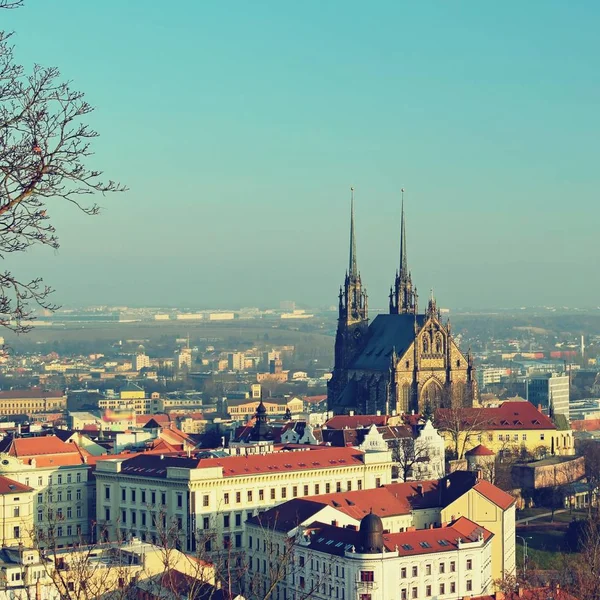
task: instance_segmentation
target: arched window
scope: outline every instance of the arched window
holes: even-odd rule
[[[432,378],[425,385],[421,392],[419,403],[419,410],[422,412],[426,405],[433,411],[442,406],[443,392],[442,386],[437,380]]]

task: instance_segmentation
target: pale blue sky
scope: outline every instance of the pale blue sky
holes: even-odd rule
[[[58,254],[42,248],[13,263],[31,275],[43,273],[62,303],[164,304],[210,306],[273,305],[286,298],[314,305],[334,304],[347,262],[349,187],[355,185],[359,265],[373,305],[383,305],[398,261],[399,188],[406,187],[409,263],[423,298],[433,285],[441,305],[485,307],[541,304],[600,305],[597,271],[599,206],[600,6],[596,1],[537,0],[498,2],[219,1],[27,0],[25,9],[1,13],[1,27],[13,30],[19,60],[59,66],[97,108],[92,124],[101,132],[94,164],[131,187],[129,194],[100,201],[105,208],[100,218],[87,218],[70,207],[51,208],[63,244]]]

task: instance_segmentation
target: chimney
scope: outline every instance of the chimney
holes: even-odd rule
[[[525,592],[524,588],[520,587],[519,587],[518,591],[518,595],[519,597],[523,597]]]
[[[354,410],[350,410],[349,412],[349,416],[354,416],[355,413]]]
[[[423,485],[419,483],[417,486],[417,491],[419,496],[422,496],[423,494]]]
[[[376,412],[376,416],[381,416],[381,410],[377,410]]]
[[[537,409],[540,412],[542,412],[542,405],[540,404],[538,404]]]
[[[450,479],[447,476],[445,479],[446,490],[447,489],[450,487],[451,483]]]
[[[505,600],[505,596],[504,592],[498,591],[497,591],[495,595],[495,600]]]
[[[337,527],[338,527],[338,521],[336,520],[332,520],[331,523],[332,526]]]
[[[164,460],[165,457],[164,454],[161,454],[160,457],[161,460]]]
[[[479,468],[475,470],[476,478],[477,480],[481,480],[483,477],[482,469]]]

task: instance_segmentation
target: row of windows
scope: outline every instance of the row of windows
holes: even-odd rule
[[[47,535],[48,539],[52,539],[56,534],[56,537],[65,537],[63,536],[72,537],[75,531],[75,535],[81,535],[82,531],[81,525],[68,525],[66,526],[57,526],[56,529],[53,527],[49,527],[47,531]],[[42,539],[46,538],[45,534],[44,529],[40,528],[38,530],[38,536]]]
[[[56,514],[54,513],[54,509],[50,508],[48,509],[46,514],[49,521],[55,520],[69,519],[69,520],[73,518],[73,507],[66,507],[66,516],[63,511],[62,507],[56,508]],[[44,512],[43,508],[38,508],[37,514],[37,518],[38,522],[44,521]],[[82,507],[76,507],[75,513],[77,518],[82,518]]]
[[[61,473],[53,475],[48,475],[47,480],[47,485],[50,486],[54,483],[57,485],[61,485],[66,482],[68,484],[73,483],[73,473],[67,473],[66,476]],[[82,472],[77,472],[75,475],[75,483],[82,483]],[[39,475],[37,485],[40,486],[44,486],[44,477]],[[30,486],[30,478],[26,476],[25,481],[25,485]]]
[[[68,489],[66,490],[57,490],[55,495],[51,489],[46,494],[48,504],[49,503],[58,502],[62,502],[63,498],[67,501],[72,501],[72,489]],[[44,493],[37,493],[37,500],[38,504],[42,504],[44,501]],[[82,489],[76,489],[75,494],[76,500],[82,500]]]
[[[157,499],[160,499],[160,504],[166,507],[167,501],[167,496],[166,492],[162,492],[158,493],[152,489],[149,493],[145,490],[140,490],[139,496],[141,504],[145,504],[149,501],[151,505],[157,505]],[[138,490],[134,488],[129,490],[130,502],[134,503],[137,502],[138,494]],[[177,508],[183,508],[183,493],[177,493],[176,498]],[[111,496],[111,487],[107,485],[104,489],[104,496],[105,500],[110,500]],[[127,502],[127,488],[121,488],[121,502]]]
[[[237,491],[234,495],[227,492],[223,494],[223,503],[227,505],[231,504],[234,498],[236,504],[242,503],[242,492]],[[280,489],[280,499],[284,499],[288,498],[288,488],[284,486],[280,488],[269,488],[269,500],[277,500],[277,489]],[[246,502],[253,502],[255,498],[253,489],[246,492]],[[309,485],[305,483],[302,487],[303,496],[307,496],[311,495]],[[299,494],[299,486],[292,486],[291,491],[291,497],[296,498]],[[258,501],[265,501],[265,489],[258,489]],[[314,484],[313,495],[318,495],[322,493],[320,484]],[[328,482],[324,486],[324,493],[328,494],[332,492],[332,484]],[[342,482],[338,481],[335,485],[335,492],[342,492],[343,486]],[[352,491],[353,487],[352,481],[348,480],[345,487],[346,491]],[[358,480],[357,485],[357,490],[363,490],[363,480]],[[376,480],[376,487],[379,487],[381,483],[380,479]],[[208,495],[203,497],[208,503]],[[206,502],[203,506],[209,506]]]

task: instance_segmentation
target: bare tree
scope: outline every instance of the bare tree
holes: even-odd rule
[[[402,481],[406,481],[412,477],[414,467],[419,461],[429,459],[428,453],[429,449],[427,446],[417,444],[415,439],[411,436],[407,437],[395,439],[392,446],[392,459],[396,465],[398,470],[398,476]]]
[[[15,61],[9,33],[0,31],[0,258],[5,259],[7,254],[24,251],[37,244],[57,249],[60,244],[48,213],[50,202],[60,200],[69,202],[87,214],[94,215],[99,211],[98,204],[85,202],[90,194],[124,191],[124,187],[113,181],[102,181],[101,172],[87,167],[88,159],[92,154],[91,143],[98,134],[86,124],[86,119],[94,108],[84,100],[84,94],[71,88],[71,84],[61,80],[58,69],[36,65],[29,74]],[[40,278],[29,280],[20,278],[9,270],[0,274],[0,325],[18,332],[30,330],[35,305],[50,310],[58,308],[48,299],[52,291]],[[22,0],[0,0],[0,9],[16,8],[22,5]]]
[[[435,416],[435,425],[442,433],[450,439],[452,459],[463,459],[466,451],[475,445],[482,433],[488,429],[490,425],[490,420],[485,409],[460,406],[449,408],[437,409]]]

